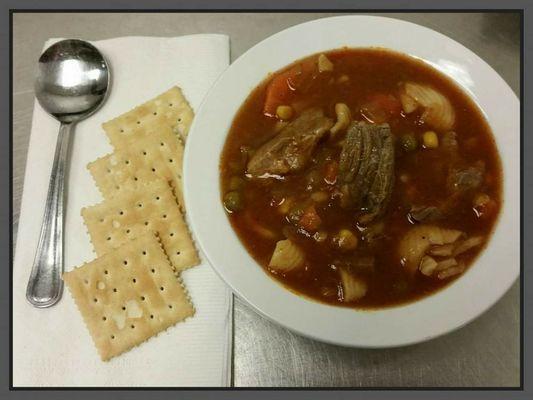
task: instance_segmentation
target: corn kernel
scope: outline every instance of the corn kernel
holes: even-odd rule
[[[277,107],[276,111],[276,115],[282,120],[288,120],[292,117],[293,113],[293,110],[291,106],[283,105],[281,105]]]
[[[350,230],[346,229],[341,229],[333,239],[336,244],[340,250],[345,251],[353,250],[357,247],[358,243],[358,239]]]
[[[423,135],[423,139],[424,147],[427,148],[437,148],[439,145],[438,137],[437,134],[433,131],[426,131]]]

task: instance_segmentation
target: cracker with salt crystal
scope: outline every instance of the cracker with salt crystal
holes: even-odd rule
[[[194,309],[182,284],[175,276],[167,257],[155,234],[146,234],[95,260],[64,274],[63,278],[71,293],[82,316],[102,360],[108,360],[138,345],[162,331],[194,314]]]
[[[156,179],[160,178],[170,183],[182,209],[185,209],[183,200],[182,181],[183,146],[181,142],[172,132],[171,128],[167,126],[160,126],[153,131],[141,133],[135,141],[130,144],[127,149],[120,150],[91,162],[87,166],[104,198],[110,198],[125,190],[134,188],[140,183],[147,183]]]
[[[127,112],[112,120],[105,122],[102,126],[104,130],[109,138],[112,145],[115,149],[125,149],[134,141],[138,135],[142,135],[145,130],[152,130],[154,126],[165,126],[169,127],[185,141],[194,115],[194,113],[188,102],[183,95],[181,89],[175,86],[166,92],[128,112]]]
[[[157,232],[164,248],[177,273],[198,264],[199,260],[193,241],[175,198],[168,184],[162,180],[155,180],[145,185],[140,185],[136,188],[126,190],[114,197],[94,206],[83,208],[81,212],[93,245],[98,256],[105,254],[133,239],[141,237],[151,232]]]

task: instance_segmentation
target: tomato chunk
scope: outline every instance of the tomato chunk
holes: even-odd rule
[[[368,100],[361,108],[364,117],[372,123],[380,123],[387,122],[391,117],[399,115],[401,111],[401,104],[397,98],[390,94],[386,94],[378,93],[370,96]]]
[[[313,232],[317,230],[320,226],[322,221],[316,210],[314,205],[310,205],[312,206],[307,207],[299,221],[299,225],[304,229],[309,232]]]

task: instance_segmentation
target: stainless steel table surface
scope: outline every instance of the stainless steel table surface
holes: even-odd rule
[[[402,348],[380,350],[354,349],[324,344],[298,336],[260,316],[239,300],[235,301],[234,330],[234,386],[352,386],[519,386],[519,287],[517,283],[492,309],[470,324],[452,333],[425,343]],[[302,22],[335,14],[314,13],[238,14],[31,14],[15,14],[14,19],[13,146],[13,171],[14,239],[16,235],[34,96],[32,88],[35,63],[45,40],[51,37],[77,37],[92,40],[129,35],[174,36],[195,33],[225,33],[231,37],[231,55],[232,61],[257,42],[283,29]],[[382,14],[410,21],[426,26],[445,34],[471,49],[491,65],[518,95],[519,89],[519,43],[520,33],[518,16],[506,14],[449,14],[445,13],[413,14]]]

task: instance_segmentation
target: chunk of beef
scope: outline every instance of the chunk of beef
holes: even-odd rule
[[[309,160],[315,148],[320,140],[333,125],[333,121],[325,116],[322,109],[313,108],[303,112],[302,114],[280,131],[280,133],[264,144],[258,149],[250,160],[247,166],[247,172],[254,177],[262,177],[270,175],[282,175],[303,169]]]
[[[483,182],[485,170],[485,167],[483,163],[476,163],[476,165],[467,168],[461,169],[451,169],[449,173],[447,182],[449,190],[453,193],[456,192],[467,192],[478,188]]]
[[[375,125],[362,122],[353,122],[348,129],[346,140],[341,153],[339,165],[339,180],[341,196],[341,207],[348,209],[358,209],[364,212],[359,221],[363,223],[369,223],[384,212],[388,204],[394,183],[394,148],[392,135],[388,124]]]

